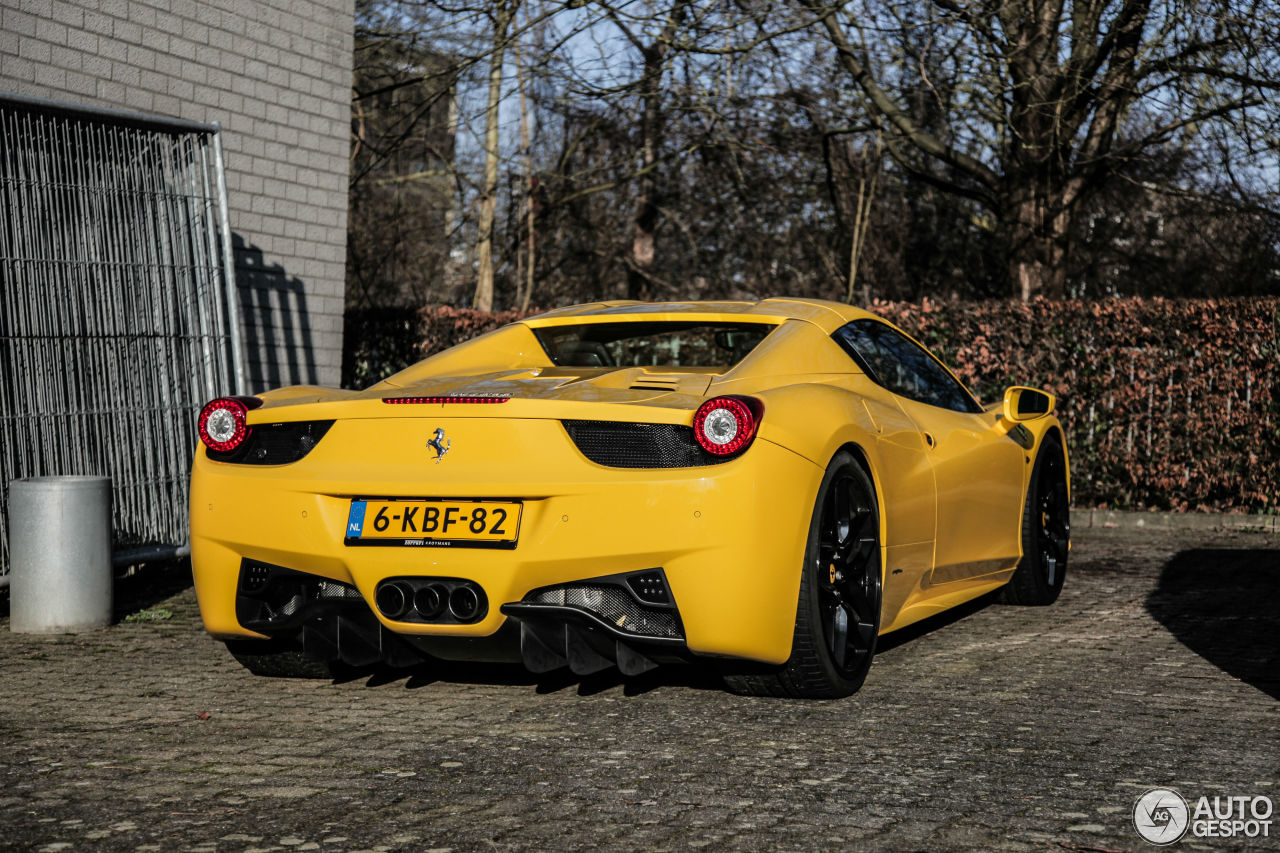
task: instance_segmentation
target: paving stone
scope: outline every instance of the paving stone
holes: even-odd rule
[[[330,683],[254,678],[203,633],[190,589],[159,604],[174,613],[166,623],[120,623],[100,633],[61,637],[11,634],[0,615],[0,838],[5,849],[184,850],[799,850],[1144,850],[1129,821],[1134,800],[1150,787],[1173,785],[1187,794],[1269,794],[1280,779],[1280,611],[1273,595],[1280,577],[1280,535],[1241,531],[1098,529],[1078,531],[1064,595],[1053,608],[1016,608],[985,602],[886,639],[862,693],[844,701],[811,702],[733,697],[708,670],[664,668],[632,681],[607,673],[581,681],[560,674],[539,678],[510,667],[374,672]],[[1196,841],[1210,849],[1263,848],[1272,838],[1249,842]]]

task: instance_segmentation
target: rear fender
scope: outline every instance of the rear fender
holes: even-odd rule
[[[914,430],[892,436],[890,424],[876,424],[868,407],[896,413],[896,408],[882,406],[883,392],[869,387],[865,395],[857,390],[858,384],[871,381],[859,373],[839,380],[848,387],[812,384],[790,386],[759,394],[766,407],[759,435],[788,448],[825,469],[840,450],[848,450],[862,457],[875,487],[879,513],[884,599],[882,626],[892,625],[913,595],[918,595],[932,568],[933,544],[936,515],[933,474],[921,443],[918,449],[909,444],[920,439]],[[809,495],[809,507],[817,497]]]

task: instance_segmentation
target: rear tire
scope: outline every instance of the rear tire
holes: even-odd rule
[[[224,642],[228,650],[237,661],[254,675],[266,677],[329,679],[334,677],[334,672],[330,664],[307,656],[302,651],[275,641],[245,640],[229,640]]]
[[[882,589],[878,507],[871,478],[850,452],[840,451],[831,462],[818,491],[803,562],[791,656],[781,667],[730,670],[723,674],[727,686],[735,692],[751,695],[805,698],[843,698],[857,691],[864,681],[873,659],[880,624]]]
[[[1061,443],[1054,435],[1042,441],[1029,483],[1024,507],[1022,529],[1022,559],[1009,582],[1000,592],[1000,600],[1005,604],[1039,606],[1051,605],[1059,597],[1065,578],[1070,541],[1070,519],[1065,457]]]

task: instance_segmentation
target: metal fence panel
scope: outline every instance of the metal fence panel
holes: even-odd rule
[[[198,406],[217,394],[241,392],[239,332],[218,127],[57,104],[0,94],[0,555],[0,586],[8,581],[8,483],[20,477],[71,474],[107,475],[113,482],[114,548],[187,542],[187,493]]]

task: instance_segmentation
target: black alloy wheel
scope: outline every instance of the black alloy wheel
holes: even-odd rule
[[[802,571],[791,657],[784,665],[766,670],[727,672],[725,677],[729,688],[742,693],[803,698],[840,698],[856,692],[865,679],[874,656],[880,623],[882,595],[882,573],[879,514],[872,479],[851,453],[842,451],[832,460],[817,494]]]
[[[1022,533],[1023,557],[1009,583],[1001,592],[1001,600],[1008,604],[1047,605],[1056,601],[1063,587],[1070,547],[1070,512],[1065,458],[1061,444],[1056,437],[1050,436],[1043,441],[1036,459],[1024,506]]]
[[[878,630],[881,586],[878,522],[874,498],[856,466],[841,471],[831,485],[823,505],[816,570],[820,617],[826,652],[842,678],[849,679],[865,677],[866,665],[874,652]]]

